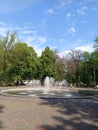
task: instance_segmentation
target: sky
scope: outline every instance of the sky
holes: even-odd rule
[[[6,32],[8,31],[12,32],[16,32],[16,33],[20,40],[28,44],[28,46],[32,46],[34,48],[38,55],[41,55],[41,52],[46,48],[44,47],[49,46],[52,50],[56,50],[61,54],[59,55],[63,55],[65,54],[71,50],[78,49],[89,52],[93,51],[93,46],[95,38],[98,36],[98,0],[0,0],[0,36],[5,36]]]

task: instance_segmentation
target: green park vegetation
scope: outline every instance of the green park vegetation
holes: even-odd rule
[[[52,50],[48,47],[45,48],[42,53],[41,56],[38,56],[33,47],[29,46],[28,45],[28,44],[21,41],[17,40],[17,37],[15,33],[11,33],[7,32],[6,36],[0,38],[0,86],[12,86],[22,84],[24,80],[29,80],[38,79],[42,81],[47,76],[52,77],[56,80],[60,81],[64,79],[66,79],[69,83],[73,83],[76,84],[77,87],[81,86],[88,87],[92,87],[98,84],[98,37],[95,38],[94,47],[94,52],[88,53],[90,52],[84,52],[80,50],[71,50],[68,54],[68,55],[63,57],[63,58],[60,57],[57,52]]]

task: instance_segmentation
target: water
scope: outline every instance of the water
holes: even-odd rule
[[[44,94],[48,94],[50,87],[50,80],[48,76],[46,76],[46,78],[44,80],[44,88],[45,86],[43,93]]]
[[[95,96],[97,94],[92,94],[94,95],[87,93],[89,94],[85,94],[82,90],[82,92],[72,90],[70,91],[63,90],[61,91],[57,91],[56,89],[52,89],[51,91],[51,89],[47,92],[45,93],[44,94],[42,89],[40,90],[41,89],[37,90],[33,89],[35,90],[28,90],[30,91],[26,90],[21,90],[23,89],[19,90],[15,90],[9,89],[11,90],[6,90],[2,91],[2,94],[8,96],[6,95],[10,96],[14,96],[25,97],[37,97],[41,98],[39,97],[44,98],[91,98]]]
[[[70,90],[70,89],[67,85],[64,79],[62,82],[57,82],[56,85],[58,86],[53,86],[54,84],[54,80],[51,76],[50,79],[47,75],[44,81],[44,87],[34,88],[36,87],[26,88],[18,88],[15,90],[16,89],[5,90],[4,89],[3,94],[6,94],[14,96],[29,97],[41,97],[56,98],[85,98],[93,96],[94,95],[88,94],[90,93],[86,94],[84,93],[85,91],[82,93],[79,92],[74,90]],[[64,87],[61,86],[65,85],[64,86]]]

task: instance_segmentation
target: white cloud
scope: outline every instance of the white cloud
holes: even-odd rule
[[[28,36],[25,38],[24,36],[24,40],[28,41],[26,42],[31,44],[34,43],[36,44],[37,43],[41,45],[43,45],[47,40],[47,38],[42,36],[36,35],[31,35],[33,36]]]
[[[47,38],[37,35],[34,36],[29,36],[25,38],[24,36],[23,38],[26,43],[28,43],[28,45],[33,47],[37,53],[39,57],[44,49],[45,45],[44,45],[47,40]]]
[[[82,8],[77,10],[76,12],[80,15],[86,15],[86,13],[87,7],[83,6]]]
[[[69,24],[73,23],[72,22],[71,18],[72,14],[72,12],[71,14],[70,12],[66,14],[66,20],[68,23]]]
[[[37,53],[38,55],[39,56],[40,56],[44,48],[45,44],[47,40],[47,38],[39,35],[37,33],[36,35],[28,36],[24,37],[26,36],[23,36],[21,37],[22,41],[23,41],[28,44],[28,45],[33,47]]]
[[[68,32],[68,33],[72,33],[72,34],[76,32],[76,31],[75,27],[71,27]]]
[[[66,16],[68,18],[72,16],[72,14],[71,13],[67,13]]]
[[[80,46],[73,49],[76,50],[80,50],[84,52],[86,51],[90,53],[94,51],[93,47],[93,43],[89,44],[87,44],[83,46]],[[66,50],[59,53],[60,58],[61,57],[63,57],[67,55],[71,50]]]
[[[44,49],[44,47],[40,47],[37,45],[35,45],[33,46],[35,50],[39,57],[40,55],[41,57],[42,52]]]
[[[32,46],[38,55],[39,57],[44,49],[43,43],[44,44],[43,42],[46,40],[42,40],[42,39],[46,39],[44,37],[41,39],[41,36],[28,36],[25,38],[26,37],[22,37],[22,41],[23,41],[29,45],[30,46]]]
[[[49,9],[47,9],[46,12],[48,14],[55,14],[55,11],[51,8]]]
[[[20,41],[22,41],[26,43],[30,46],[34,47],[34,48],[38,55],[41,55],[42,50],[43,50],[48,39],[46,37],[39,35],[37,30],[33,27],[28,25],[29,26],[24,25],[23,27],[18,26],[8,25],[5,23],[1,21],[0,20],[0,25],[4,25],[0,27],[0,34],[1,36],[5,36],[6,32],[8,31],[12,32],[16,32],[19,37]]]
[[[60,51],[59,56],[63,58],[64,57],[71,51],[69,50],[65,51],[61,52]]]
[[[47,40],[47,38],[45,37],[39,36],[37,37],[40,43],[45,43]]]
[[[8,25],[4,22],[0,21],[0,26],[6,26]]]
[[[60,14],[60,13],[65,11],[65,10],[71,6],[72,6],[72,5],[74,1],[75,0],[57,0],[54,4],[54,5],[49,8],[44,12],[47,14],[56,14],[56,15]]]
[[[36,34],[37,32],[37,30],[31,28],[33,27],[29,26],[27,27],[29,28],[25,28],[25,24],[24,27],[17,26],[9,25],[5,24],[7,23],[1,22],[0,23],[0,35],[4,36],[5,35],[7,31],[14,32],[16,32],[18,34]]]
[[[37,34],[33,34],[29,35],[27,34],[25,37],[24,35],[20,36],[21,40],[28,44],[28,45],[33,47],[37,53],[38,55],[39,56],[40,56],[43,50],[48,39],[47,38],[36,33]]]
[[[5,36],[7,31],[11,30],[11,28],[4,27],[0,27],[0,34],[1,36]]]
[[[93,43],[89,44],[87,44],[83,46],[76,47],[75,49],[78,50],[76,49],[89,52],[93,52],[94,51],[93,47]]]
[[[0,21],[0,35],[4,36],[6,33],[6,32],[10,30],[11,31],[13,31],[13,29],[12,25],[8,25],[5,23],[6,22]]]
[[[38,32],[35,30],[36,31],[32,30],[34,31],[28,30],[23,31],[24,34],[32,34],[30,33],[36,34]]]
[[[35,38],[31,36],[27,36],[29,37],[26,37],[26,40],[25,37],[21,37],[24,39],[24,41],[30,44],[31,43],[35,40]]]

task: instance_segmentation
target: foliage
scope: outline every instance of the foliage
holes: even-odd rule
[[[5,37],[1,38],[0,41],[0,58],[1,56],[0,60],[1,58],[0,62],[1,66],[0,64],[0,70],[1,68],[0,72],[0,76],[1,80],[5,83],[3,84],[7,84],[7,83],[9,79],[8,75],[9,77],[9,70],[11,66],[11,63],[9,61],[10,52],[12,49],[15,43],[16,37],[15,33],[10,34],[10,32],[7,32]]]
[[[67,65],[66,71],[66,75],[67,73],[66,78],[67,78],[69,82],[74,83],[76,83],[77,86],[81,86],[81,85],[85,87],[88,86],[96,86],[94,85],[98,84],[98,51],[92,52],[93,53],[85,52],[81,53],[77,52],[74,53],[73,51],[67,56],[68,58],[66,60],[66,67]]]
[[[66,66],[64,57],[62,58],[60,57],[56,51],[54,52],[55,54],[55,59],[57,68],[56,79],[57,80],[61,81],[62,80],[65,78],[65,70]]]
[[[93,46],[96,52],[97,50],[98,52],[98,35],[95,39],[94,44],[94,46]]]
[[[98,84],[98,37],[96,37],[94,45],[94,52],[88,53],[90,52],[83,52],[80,50],[71,50],[66,57],[61,58],[57,52],[52,50],[48,47],[47,46],[40,57],[38,57],[33,47],[28,46],[28,45],[29,44],[18,41],[17,42],[17,37],[15,33],[13,33],[7,32],[5,36],[0,38],[0,84],[5,85],[18,85],[23,84],[23,81],[26,80],[39,79],[42,81],[47,76],[55,78],[55,80],[61,81],[62,80],[66,78],[68,82],[73,83],[74,83],[78,86],[88,86],[96,86],[94,85]]]
[[[82,51],[78,50],[73,50],[69,52],[66,59],[66,64],[67,68],[66,66],[67,76],[71,77],[70,78],[70,82],[73,82],[71,83],[75,82],[77,85],[78,87],[78,82],[80,82],[80,71],[79,66],[80,68],[80,63],[82,56]]]
[[[41,66],[39,67],[41,67],[40,71],[41,69],[40,76],[42,80],[47,76],[56,78],[54,77],[56,77],[57,67],[56,65],[54,52],[52,50],[51,51],[49,47],[46,47],[44,51],[43,50],[42,54],[40,58]]]
[[[16,44],[13,49],[12,54],[12,58],[10,59],[12,64],[12,67],[10,71],[12,75],[12,77],[17,76],[22,78],[19,79],[30,79],[34,78],[34,76],[36,72],[37,68],[36,69],[37,59],[37,55],[32,47],[28,47],[26,43],[25,43],[20,42]]]

